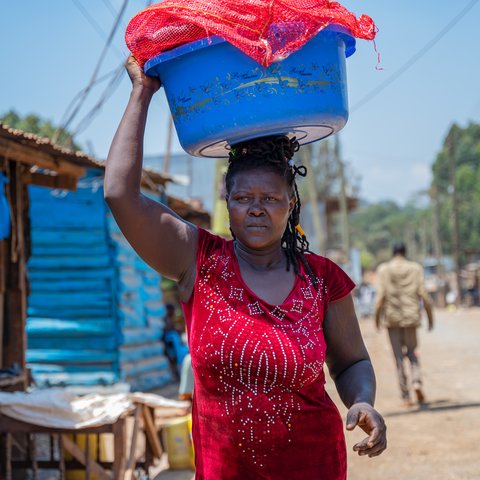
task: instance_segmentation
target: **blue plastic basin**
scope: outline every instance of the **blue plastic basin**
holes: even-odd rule
[[[320,32],[300,49],[281,62],[274,63],[266,68],[223,39],[215,36],[190,43],[161,54],[149,60],[145,65],[145,74],[161,78],[180,142],[185,151],[195,156],[212,157],[227,157],[230,145],[252,138],[277,134],[296,136],[300,144],[306,144],[326,137],[344,127],[348,118],[348,109],[345,58],[355,52],[355,39],[339,26],[330,26]]]

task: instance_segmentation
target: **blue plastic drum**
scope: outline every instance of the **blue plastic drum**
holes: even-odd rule
[[[223,39],[215,36],[184,45],[154,57],[145,64],[146,75],[161,77],[180,142],[185,151],[195,156],[212,157],[226,157],[230,146],[244,140],[276,134],[285,134],[291,137],[295,136],[300,144],[306,144],[326,137],[342,129],[348,120],[348,108],[345,59],[355,52],[355,39],[339,26],[330,26],[320,32],[300,49],[285,59],[266,68]]]

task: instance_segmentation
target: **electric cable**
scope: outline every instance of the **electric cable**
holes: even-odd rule
[[[116,18],[116,17],[118,13],[116,9],[112,4],[110,0],[103,0],[104,5],[105,5],[114,18]],[[124,31],[127,29],[127,24],[123,22],[122,23],[122,27]],[[119,51],[118,48],[117,51]]]
[[[103,2],[104,4],[114,17],[118,14],[117,13],[115,9],[110,1],[111,0],[103,0]]]
[[[64,114],[64,121],[62,118],[61,126],[56,131],[54,135],[54,142],[58,137],[59,133],[66,130],[78,113],[83,104],[96,81],[98,74],[109,48],[120,22],[124,12],[128,3],[128,0],[124,0],[118,13],[102,51],[94,69],[93,73],[87,86],[84,90],[75,107],[68,117]],[[77,2],[77,0],[72,1]]]
[[[110,82],[106,86],[102,94],[97,102],[89,111],[79,122],[76,128],[73,130],[72,135],[73,137],[77,135],[86,129],[94,118],[100,111],[103,106],[106,102],[116,90],[120,84],[120,80],[122,79],[125,69],[124,62],[115,70]]]
[[[88,87],[89,86],[82,88],[73,98],[65,111],[64,116],[65,118],[70,112],[70,111],[73,107],[79,98],[84,94]],[[97,85],[101,83],[111,77],[115,75],[115,74],[118,70],[118,66],[116,67],[97,79],[96,80],[93,84],[92,87]],[[122,61],[122,65],[124,65],[123,63]]]
[[[350,112],[353,112],[357,110],[374,98],[392,83],[396,80],[419,60],[441,40],[466,14],[477,4],[479,0],[472,0],[436,35],[416,53],[400,67],[376,87],[362,98],[350,108]]]

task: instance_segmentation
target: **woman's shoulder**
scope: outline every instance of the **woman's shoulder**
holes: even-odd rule
[[[328,287],[337,289],[340,286],[349,291],[355,287],[354,283],[350,278],[348,274],[344,271],[342,267],[329,258],[313,253],[306,253],[305,257],[313,272],[319,279],[324,279],[324,283]]]
[[[318,275],[326,271],[331,263],[334,263],[329,259],[321,255],[312,252],[308,252],[303,255],[310,266],[316,273]]]
[[[210,232],[208,230],[198,227],[198,252],[204,259],[208,256],[212,255],[216,253],[221,254],[226,254],[229,250],[228,246],[231,241],[226,239],[225,238]]]

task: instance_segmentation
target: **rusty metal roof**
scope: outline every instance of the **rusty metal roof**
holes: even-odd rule
[[[82,151],[76,151],[54,144],[51,139],[22,131],[11,127],[0,122],[0,138],[23,146],[33,153],[36,151],[43,155],[48,155],[55,164],[60,165],[65,162],[74,164],[80,167],[105,169],[106,162],[97,159]],[[209,213],[190,202],[168,195],[169,203],[176,212],[184,217],[196,217],[204,223],[208,221]],[[143,168],[142,181],[142,185],[146,188],[154,191],[158,190],[157,186],[163,186],[168,182],[172,182],[173,178],[150,168]]]
[[[45,137],[41,137],[35,134],[25,132],[21,130],[13,128],[0,122],[0,137],[34,149],[53,156],[57,158],[74,163],[81,166],[90,167],[96,167],[103,168],[103,163],[96,159],[81,151],[74,151],[60,146],[52,142],[51,139]]]

